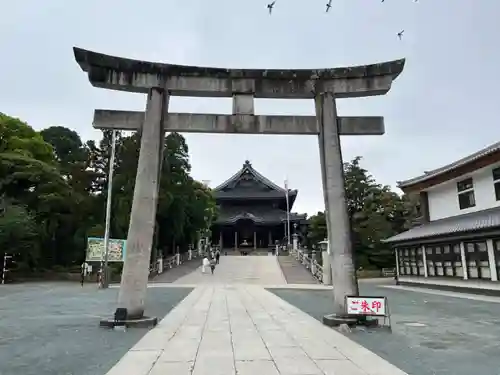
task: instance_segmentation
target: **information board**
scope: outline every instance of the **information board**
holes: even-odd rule
[[[87,243],[86,262],[101,262],[104,258],[105,253],[104,250],[104,238],[89,237]],[[126,250],[126,240],[118,239],[110,239],[108,249],[108,262],[123,262],[125,258]]]

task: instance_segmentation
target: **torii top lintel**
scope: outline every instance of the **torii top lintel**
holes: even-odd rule
[[[405,59],[368,65],[327,69],[268,70],[264,69],[228,69],[156,63],[107,55],[74,47],[75,58],[83,71],[87,72],[92,85],[96,87],[125,91],[146,93],[151,87],[161,87],[167,89],[172,95],[181,96],[214,97],[230,97],[236,94],[250,94],[257,98],[295,98],[304,99],[314,97],[315,93],[324,92],[333,92],[339,98],[370,96],[387,94],[393,81],[403,71]]]

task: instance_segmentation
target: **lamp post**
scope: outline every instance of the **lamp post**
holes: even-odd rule
[[[112,139],[111,152],[109,164],[108,181],[107,191],[106,214],[105,224],[104,247],[104,268],[101,264],[102,276],[102,283],[101,287],[104,289],[109,286],[109,275],[108,264],[109,246],[110,226],[111,216],[112,194],[113,179],[114,169],[115,153],[116,149],[116,132],[114,129],[112,132]]]

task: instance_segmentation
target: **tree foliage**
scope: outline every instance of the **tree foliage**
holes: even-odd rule
[[[33,269],[43,269],[78,264],[84,260],[87,236],[104,236],[105,209],[111,144],[111,132],[104,132],[101,142],[89,141],[84,143],[76,132],[62,126],[53,126],[38,132],[22,121],[0,113],[0,251],[15,254],[17,263],[23,263]],[[162,162],[155,242],[154,248],[170,254],[178,247],[181,252],[186,250],[188,245],[195,242],[199,233],[208,229],[216,213],[214,197],[209,189],[191,177],[187,142],[181,134],[171,133],[165,139],[165,150]],[[125,239],[127,235],[139,152],[140,134],[125,136],[118,134],[116,144],[116,153],[112,191],[111,237]]]
[[[417,211],[416,203],[412,198],[405,195],[399,195],[386,186],[377,183],[371,174],[360,165],[361,157],[357,157],[344,165],[344,174],[348,212],[351,224],[351,233],[356,267],[370,268],[375,267],[380,268],[394,265],[394,260],[390,247],[381,241],[386,238],[408,229],[410,222],[416,217]],[[324,212],[320,212],[310,218],[309,239],[311,243],[316,244],[327,237],[325,217]]]

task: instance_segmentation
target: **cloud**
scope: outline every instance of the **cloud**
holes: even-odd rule
[[[240,1],[228,0],[150,0],[143,2],[132,0],[88,0],[84,2],[61,0],[19,0],[2,3],[0,27],[0,95],[1,111],[22,118],[39,129],[52,125],[63,125],[76,130],[86,139],[99,137],[99,133],[90,128],[94,108],[143,110],[146,102],[143,95],[93,89],[75,62],[71,50],[74,45],[110,54],[139,59],[194,65],[251,68],[317,68],[365,64],[407,57],[407,65],[388,95],[381,97],[341,100],[338,105],[340,115],[384,115],[386,124],[386,135],[378,137],[344,137],[342,141],[344,160],[363,155],[363,165],[382,183],[394,185],[396,180],[406,179],[471,153],[500,138],[500,128],[497,124],[498,79],[496,72],[500,57],[496,47],[499,28],[496,16],[500,10],[500,3],[465,0],[367,2],[363,0],[336,0],[330,13],[324,13],[324,3],[299,0],[278,1],[271,17],[266,11],[267,0]],[[236,172],[248,158],[256,169],[280,185],[288,175],[290,187],[300,189],[294,209],[313,213],[323,208],[317,138],[310,136],[188,135],[194,177],[218,184]],[[229,99],[172,98],[170,107],[171,111],[229,113],[232,104]],[[257,100],[255,110],[261,114],[313,114],[313,101]],[[400,42],[395,33],[405,29],[404,39]]]

